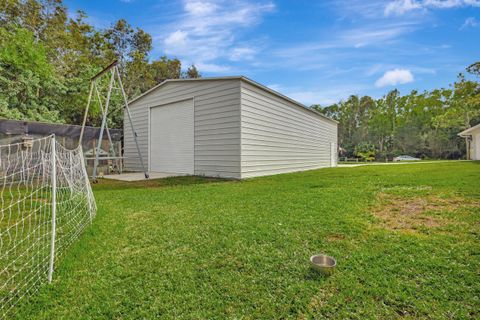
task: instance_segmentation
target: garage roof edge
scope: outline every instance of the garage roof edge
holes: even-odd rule
[[[160,83],[143,93],[132,99],[128,103],[129,105],[145,96],[154,91],[160,87],[170,82],[176,82],[199,81],[204,81],[227,80],[239,80],[244,81],[250,84],[262,89],[290,102],[307,110],[325,119],[337,124],[339,122],[313,109],[309,108],[305,105],[282,94],[257,82],[251,79],[244,76],[225,76],[223,77],[208,77],[204,78],[182,79],[167,79]]]

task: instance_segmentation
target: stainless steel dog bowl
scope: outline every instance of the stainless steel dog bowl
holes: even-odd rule
[[[310,261],[312,268],[326,275],[330,275],[334,272],[336,265],[336,260],[332,257],[326,255],[320,254],[318,255],[314,255],[310,257]]]

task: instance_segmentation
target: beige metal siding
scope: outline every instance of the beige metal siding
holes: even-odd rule
[[[193,98],[195,118],[194,125],[195,153],[194,166],[196,175],[214,176],[240,178],[240,79],[229,79],[227,80],[213,80],[168,82],[139,99],[133,102],[130,106],[134,124],[138,134],[142,154],[146,160],[148,153],[148,140],[149,108],[168,103]],[[125,144],[126,168],[132,170],[141,170],[140,164],[136,156],[136,151],[132,134],[126,121],[124,126],[125,134]]]
[[[337,150],[337,124],[311,112],[283,98],[244,81],[241,83],[241,177],[244,178],[327,167],[332,166],[332,157],[336,158],[336,154],[332,154],[332,150]]]

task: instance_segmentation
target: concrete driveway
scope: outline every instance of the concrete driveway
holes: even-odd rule
[[[103,178],[108,179],[124,181],[137,181],[146,180],[143,172],[128,172],[130,173],[115,174],[107,175],[103,176]],[[157,179],[170,177],[175,176],[179,176],[180,174],[167,173],[161,172],[149,172],[149,179]]]

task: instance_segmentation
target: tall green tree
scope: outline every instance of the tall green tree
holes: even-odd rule
[[[34,34],[26,29],[20,28],[8,30],[0,27],[0,115],[7,118],[20,120],[25,118],[36,120],[55,122],[59,121],[59,96],[65,89],[55,76],[53,67],[48,62],[46,49],[43,45],[36,43]]]
[[[152,48],[152,37],[142,29],[133,27],[126,20],[121,19],[104,29],[96,29],[87,22],[87,16],[82,10],[70,15],[62,0],[0,0],[0,117],[29,120],[39,120],[77,124],[81,123],[89,89],[89,79],[106,65],[117,59],[120,63],[120,69],[127,95],[131,98],[147,90],[165,79],[185,77],[200,77],[198,70],[193,65],[184,71],[180,60],[163,56],[155,60],[150,55]],[[123,119],[120,105],[123,101],[114,96],[111,103],[118,108],[112,113],[112,127],[121,127]],[[99,105],[93,105],[87,124],[99,125]]]

